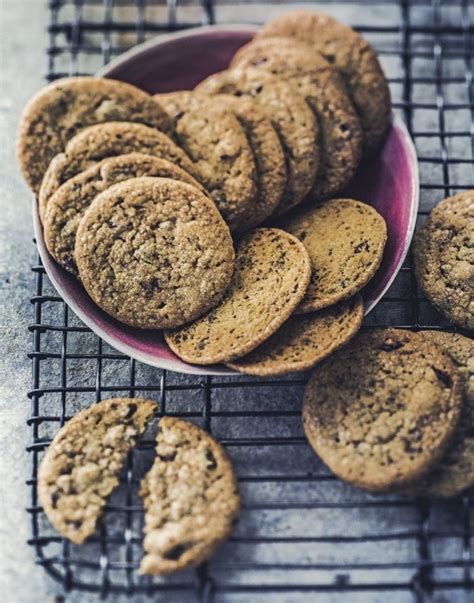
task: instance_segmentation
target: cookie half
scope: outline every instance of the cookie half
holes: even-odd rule
[[[417,335],[407,331],[391,329],[378,329],[360,334],[349,344],[315,368],[305,391],[303,410],[303,426],[310,444],[323,461],[336,475],[353,485],[371,491],[385,491],[405,485],[428,473],[443,455],[456,429],[462,404],[461,380],[452,361],[435,346]]]
[[[64,150],[67,141],[83,128],[94,124],[112,121],[129,121],[141,123],[171,134],[172,130],[171,122],[166,113],[147,93],[129,84],[110,79],[90,77],[75,77],[58,80],[43,89],[28,103],[23,112],[20,123],[17,142],[17,151],[20,167],[27,182],[34,192],[38,193],[44,175],[52,158]]]
[[[138,152],[166,159],[176,164],[187,172],[197,178],[197,171],[186,153],[181,149],[164,133],[140,124],[125,122],[109,122],[86,128],[68,142],[63,153],[56,155],[50,164],[43,179],[39,195],[39,207],[40,217],[43,217],[49,200],[58,188],[65,182],[105,158],[112,157],[134,152]]]
[[[454,435],[450,446],[433,471],[424,478],[410,485],[409,493],[413,495],[419,495],[439,497],[451,497],[474,485],[474,340],[459,334],[437,331],[423,331],[419,334],[425,339],[437,346],[451,358],[459,373],[462,385],[463,403],[458,427]]]
[[[165,338],[172,351],[187,362],[203,365],[230,361],[247,354],[268,338],[288,319],[303,297],[309,282],[311,269],[308,255],[303,245],[294,237],[278,229],[255,229],[237,244],[235,269],[231,284],[222,303],[200,319],[180,329],[165,332]]]
[[[94,302],[111,316],[128,325],[145,329],[155,329],[176,327],[196,319],[221,301],[230,282],[234,266],[234,248],[229,230],[212,201],[194,186],[171,179],[143,177],[131,179],[113,186],[96,197],[82,218],[76,235],[75,256],[81,281]]]
[[[209,558],[229,536],[240,514],[240,499],[237,480],[231,463],[223,447],[208,433],[194,424],[173,417],[163,417],[159,423],[155,462],[142,482],[141,493],[145,507],[144,544],[145,554],[140,566],[140,574],[168,574],[193,567]]]
[[[257,38],[280,36],[287,36],[308,44],[319,53],[340,72],[360,119],[364,138],[364,150],[366,155],[372,154],[379,149],[384,140],[390,123],[391,107],[390,91],[382,69],[374,49],[360,34],[330,16],[303,10],[285,14],[267,23],[257,34]]]
[[[278,331],[257,348],[245,356],[226,364],[231,368],[243,373],[260,376],[276,376],[291,372],[302,371],[312,368],[321,361],[350,340],[355,335],[362,325],[364,314],[363,300],[359,294],[350,299],[315,313],[290,317],[281,327]]]
[[[470,190],[445,199],[434,208],[420,230],[416,233],[414,241],[414,263],[416,279],[423,293],[443,315],[457,325],[474,331],[474,190]]]
[[[68,180],[53,194],[48,203],[43,221],[45,242],[49,252],[62,267],[77,276],[77,267],[75,262],[74,249],[77,229],[84,214],[97,195],[122,181],[137,177],[147,176],[168,178],[186,183],[194,186],[205,193],[204,188],[189,174],[177,166],[164,159],[138,153],[132,153],[125,155],[104,159],[87,170]]]
[[[326,198],[337,194],[347,186],[354,176],[360,161],[362,150],[362,132],[358,118],[338,72],[321,54],[314,52],[310,46],[292,39],[280,37],[258,39],[241,48],[234,57],[231,67],[256,68],[268,72],[289,82],[306,100],[317,116],[320,126],[320,149],[321,157],[319,171],[310,195],[316,199]]]
[[[258,69],[233,69],[213,74],[196,87],[197,92],[213,95],[218,94],[228,94],[248,97],[254,100],[271,121],[278,135],[285,154],[287,171],[287,179],[285,191],[275,213],[279,214],[284,213],[301,202],[311,190],[318,172],[320,159],[319,146],[319,125],[315,116],[304,98],[289,83]]]
[[[118,398],[100,402],[81,411],[65,424],[59,431],[48,448],[39,468],[38,479],[38,492],[39,500],[49,520],[60,533],[73,543],[80,544],[93,534],[107,498],[119,483],[119,475],[129,452],[144,432],[148,423],[156,411],[156,403],[150,400],[140,399]]]
[[[304,313],[322,309],[350,297],[362,289],[374,275],[381,263],[387,237],[387,231],[384,219],[374,208],[361,202],[349,199],[334,199],[322,203],[313,208],[302,211],[282,224],[282,228],[301,240],[308,252],[312,263],[312,276],[310,286],[297,312]]]

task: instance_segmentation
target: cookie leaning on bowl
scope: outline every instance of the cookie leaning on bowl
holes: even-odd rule
[[[74,252],[77,228],[85,212],[97,195],[118,183],[131,178],[144,176],[163,177],[184,182],[194,186],[205,193],[204,188],[190,175],[179,167],[164,159],[138,153],[132,153],[115,157],[107,158],[94,165],[87,170],[68,180],[52,195],[48,202],[43,220],[44,230],[44,239],[49,252],[60,265],[74,275],[78,275]]]
[[[159,129],[168,134],[172,135],[172,125],[165,111],[145,92],[129,84],[110,79],[90,77],[75,77],[60,79],[42,89],[27,105],[22,113],[17,140],[17,152],[19,164],[26,181],[35,193],[39,192],[42,179],[53,157],[64,150],[67,143],[79,130],[94,124],[112,121],[136,122]]]
[[[196,319],[221,301],[231,280],[234,267],[234,252],[232,239],[228,228],[212,201],[194,186],[172,179],[144,177],[129,180],[116,184],[96,197],[82,218],[76,235],[75,256],[81,281],[94,302],[110,315],[131,326],[148,329],[177,327]]]

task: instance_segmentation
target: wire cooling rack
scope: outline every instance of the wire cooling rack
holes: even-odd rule
[[[105,597],[114,593],[152,595],[154,601],[285,602],[335,601],[372,602],[469,601],[473,590],[472,493],[444,503],[361,493],[334,478],[311,452],[304,439],[300,422],[301,394],[305,379],[200,378],[178,375],[148,367],[117,353],[82,324],[52,288],[40,263],[33,267],[34,279],[32,339],[31,436],[29,447],[32,461],[30,514],[32,529],[31,545],[35,547],[38,562],[68,590],[79,589]],[[36,484],[38,464],[51,438],[68,417],[96,400],[119,395],[146,396],[159,400],[161,413],[172,413],[201,423],[226,445],[237,468],[244,501],[243,516],[232,538],[215,558],[195,571],[166,579],[139,576],[137,570],[141,554],[143,510],[136,492],[138,483],[151,462],[153,440],[151,435],[130,455],[119,490],[111,497],[97,535],[82,547],[69,544],[50,527],[37,501]],[[395,109],[404,117],[418,150],[421,176],[420,221],[439,200],[458,191],[474,187],[473,7],[468,0],[320,3],[323,10],[350,23],[367,36],[377,50],[390,80]],[[93,72],[120,52],[161,32],[202,24],[238,22],[260,23],[287,8],[289,3],[190,2],[142,0],[51,0],[47,79]],[[446,323],[418,293],[408,259],[390,291],[366,321],[370,325],[391,325],[409,328],[447,327]],[[91,594],[80,600],[96,599]]]

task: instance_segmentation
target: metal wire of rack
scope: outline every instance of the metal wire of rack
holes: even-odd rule
[[[155,601],[283,602],[348,600],[352,601],[472,601],[474,559],[472,534],[473,492],[444,503],[422,499],[412,500],[394,495],[377,497],[356,491],[333,477],[306,445],[298,417],[304,377],[273,379],[190,377],[153,369],[116,352],[83,325],[54,291],[40,262],[34,267],[33,322],[29,327],[32,338],[32,377],[29,451],[32,459],[30,516],[37,561],[68,590],[77,589],[105,597],[113,593],[153,595]],[[59,427],[78,410],[98,400],[116,395],[148,396],[160,401],[160,414],[171,413],[199,422],[226,445],[237,468],[244,501],[243,516],[231,540],[213,560],[194,571],[168,579],[138,576],[143,510],[135,490],[151,459],[153,440],[148,436],[129,457],[119,490],[111,497],[96,537],[81,547],[67,543],[49,525],[37,501],[36,482],[38,466],[44,450]],[[348,1],[311,3],[350,23],[367,36],[377,50],[390,80],[395,109],[403,115],[417,147],[421,177],[420,221],[440,199],[459,190],[474,188],[474,172],[473,7],[468,0],[372,0],[361,2]],[[91,73],[125,49],[161,32],[204,24],[231,22],[260,23],[288,7],[288,2],[137,0],[50,0],[48,81],[67,75]],[[408,259],[390,291],[365,322],[369,325],[390,325],[408,328],[450,328],[439,314],[419,295]]]

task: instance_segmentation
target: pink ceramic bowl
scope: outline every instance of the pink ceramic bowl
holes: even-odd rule
[[[384,216],[388,227],[388,240],[382,264],[376,275],[363,292],[367,313],[371,311],[390,286],[404,261],[413,235],[418,206],[418,170],[414,146],[402,121],[395,116],[382,153],[361,171],[346,195],[370,203]],[[215,27],[193,29],[159,37],[135,48],[117,58],[97,74],[129,82],[151,93],[190,89],[207,76],[226,67],[236,50],[252,38],[255,30],[249,26]],[[179,372],[203,375],[230,374],[235,373],[222,366],[199,367],[183,362],[171,352],[159,331],[144,331],[121,324],[100,310],[89,297],[79,282],[57,265],[46,250],[36,202],[34,208],[34,226],[40,254],[49,278],[66,302],[85,324],[116,349],[140,361],[161,368]]]

